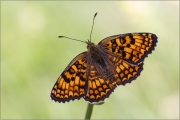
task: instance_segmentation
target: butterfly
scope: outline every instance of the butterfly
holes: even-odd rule
[[[91,103],[97,103],[105,100],[114,90],[118,85],[124,85],[127,83],[131,83],[131,81],[136,79],[140,74],[143,69],[143,62],[146,57],[151,54],[155,47],[157,42],[157,36],[152,33],[140,32],[142,33],[130,33],[115,35],[106,38],[100,41],[97,45],[92,42],[91,43],[91,39],[85,42],[87,45],[87,51],[81,53],[74,58],[65,69],[59,77],[53,87],[51,92],[51,96],[52,100],[62,103],[68,102],[72,100],[83,98],[87,101]],[[93,26],[94,24],[94,18],[93,20]],[[58,37],[64,37],[63,35]],[[93,27],[92,25],[91,34]],[[95,17],[97,13],[93,16]]]

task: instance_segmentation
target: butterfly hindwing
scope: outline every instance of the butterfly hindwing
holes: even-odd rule
[[[106,48],[110,53],[111,54],[115,54],[113,55],[118,56],[122,59],[126,61],[130,64],[137,65],[144,61],[144,58],[147,57],[148,54],[150,54],[156,45],[157,41],[157,37],[155,34],[149,33],[128,33],[126,34],[121,34],[108,37],[102,40],[98,45]]]
[[[86,71],[87,64],[86,57],[86,52],[80,54],[76,57],[75,57],[63,72],[58,79],[53,88],[51,92],[51,97],[54,101],[63,102],[67,102],[71,100],[79,99],[84,96],[87,92],[87,88]]]
[[[114,76],[114,84],[121,85],[125,85],[126,83],[130,83],[131,81],[136,79],[140,74],[143,69],[143,63],[139,63],[141,64],[135,66],[127,63],[126,61],[120,59],[120,58],[109,55],[109,58],[116,67],[116,74]]]

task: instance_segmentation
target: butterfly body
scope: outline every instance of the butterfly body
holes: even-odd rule
[[[140,74],[143,69],[143,62],[145,58],[149,54],[153,51],[156,45],[157,41],[157,35],[150,33],[127,33],[125,34],[121,34],[108,37],[100,41],[97,45],[88,40],[86,43],[87,45],[87,51],[79,54],[72,60],[62,73],[55,84],[51,92],[51,97],[54,101],[63,102],[63,103],[72,100],[83,98],[87,101],[91,103],[102,101],[107,98],[114,90],[118,85],[124,85],[131,82],[131,81],[136,79]]]
[[[116,70],[112,69],[116,67],[109,61],[108,56],[107,49],[104,49],[106,48],[99,45],[95,45],[93,42],[92,44],[89,40],[88,44],[87,49],[88,47],[87,56],[88,56],[87,61],[89,64],[87,65],[91,65],[91,63],[94,63],[96,67],[96,68],[100,68],[98,69],[97,70],[102,74],[100,75],[104,77],[104,79],[110,78],[108,79],[113,79],[113,73],[115,73],[115,71]]]

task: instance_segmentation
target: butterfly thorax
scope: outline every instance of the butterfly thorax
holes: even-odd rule
[[[88,43],[87,47],[88,51],[91,56],[91,59],[92,57],[94,61],[95,60],[97,62],[102,62],[103,58],[102,52],[101,51],[98,47],[98,46],[93,43],[89,41],[88,41],[87,45]]]

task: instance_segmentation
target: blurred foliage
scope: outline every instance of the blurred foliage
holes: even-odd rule
[[[86,1],[88,2],[79,1],[1,1],[1,119],[80,119],[84,118],[87,102],[82,99],[64,104],[56,103],[50,99],[50,92],[58,77],[71,60],[78,54],[86,50],[86,45],[83,43],[66,39],[58,39],[57,36],[62,35],[78,39],[85,40],[89,39],[90,30],[94,13],[99,12],[95,20],[95,24],[92,36],[92,41],[97,44],[101,40],[106,37],[117,34],[133,32],[150,32],[155,33],[158,37],[158,43],[155,50],[145,61],[144,69],[139,78],[130,84],[118,87],[105,102],[103,105],[95,105],[93,110],[92,119],[179,119],[179,1],[169,1],[139,2],[125,1],[127,2],[115,1],[111,2],[105,1]]]

